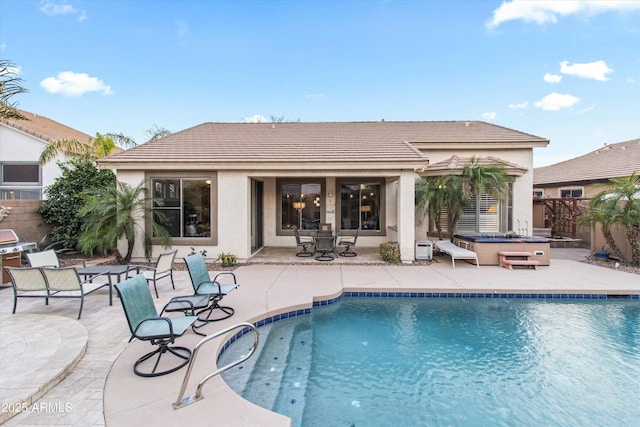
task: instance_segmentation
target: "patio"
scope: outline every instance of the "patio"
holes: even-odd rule
[[[6,421],[6,426],[45,425],[132,425],[145,424],[170,425],[183,424],[185,419],[196,424],[213,423],[215,413],[229,425],[289,425],[288,419],[248,403],[231,391],[220,378],[214,378],[204,388],[204,400],[174,412],[171,405],[177,397],[185,370],[163,377],[149,379],[137,377],[132,372],[133,361],[149,349],[149,344],[136,341],[128,343],[129,333],[120,304],[116,301],[112,307],[105,303],[104,290],[86,299],[83,319],[76,321],[78,301],[56,300],[46,307],[42,301],[20,301],[15,315],[11,314],[13,295],[11,287],[0,289],[1,384],[2,402],[25,402],[27,410]],[[225,298],[225,303],[237,309],[233,318],[201,328],[207,334],[244,321],[253,322],[268,316],[298,308],[309,307],[314,299],[325,299],[339,295],[344,290],[377,290],[441,292],[557,293],[640,294],[640,282],[637,275],[607,269],[575,261],[584,257],[585,250],[564,249],[552,250],[552,265],[536,270],[509,270],[495,266],[474,266],[462,261],[453,270],[448,257],[439,257],[430,265],[399,266],[367,264],[364,248],[357,248],[358,257],[351,259],[365,265],[345,265],[343,260],[324,263],[297,259],[286,253],[263,251],[262,256],[249,265],[238,267],[235,272],[242,287]],[[159,307],[173,296],[192,293],[187,271],[176,271],[176,291],[167,282],[159,285],[160,299],[156,300]],[[215,368],[211,362],[197,365],[186,395],[194,394],[194,381]],[[218,340],[201,350],[200,361],[214,360],[222,340]],[[188,332],[179,342],[192,348],[202,338]],[[371,253],[371,264],[382,263]]]

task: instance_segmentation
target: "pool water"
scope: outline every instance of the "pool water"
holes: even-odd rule
[[[636,300],[595,300],[379,298],[348,298],[331,305],[314,308],[310,314],[281,320],[260,328],[260,351],[248,361],[224,374],[225,381],[244,398],[268,409],[291,417],[293,426],[383,426],[436,425],[477,426],[497,425],[512,426],[633,426],[640,418],[640,302]],[[251,345],[248,336],[239,339],[222,354],[219,366],[245,353]]]

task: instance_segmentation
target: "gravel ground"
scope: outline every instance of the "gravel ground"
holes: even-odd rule
[[[600,261],[591,256],[585,258],[582,262],[603,267],[626,272],[640,275],[640,267],[622,263],[618,262],[614,260]]]

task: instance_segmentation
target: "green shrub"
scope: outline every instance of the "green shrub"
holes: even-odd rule
[[[223,267],[227,267],[235,265],[237,262],[237,256],[230,253],[225,253],[223,252],[218,255],[217,260],[221,262]]]
[[[109,170],[99,170],[93,160],[78,158],[74,158],[65,163],[58,163],[62,173],[53,183],[45,189],[48,199],[43,202],[38,211],[42,216],[45,223],[52,225],[49,239],[63,249],[77,249],[79,236],[81,235],[82,219],[78,212],[86,204],[82,194],[87,190],[97,188],[103,188],[114,185],[116,181],[115,175]]]
[[[400,250],[397,242],[387,242],[380,244],[379,249],[383,260],[393,264],[397,264],[401,263],[401,259]]]

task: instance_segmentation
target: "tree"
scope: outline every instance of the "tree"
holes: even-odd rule
[[[63,152],[68,152],[80,157],[98,159],[110,155],[117,147],[124,148],[131,148],[138,145],[133,138],[126,136],[121,133],[108,133],[104,134],[97,133],[95,138],[89,140],[86,144],[74,139],[60,139],[52,141],[44,147],[39,159],[40,164],[45,164],[51,161],[59,154]],[[167,136],[172,134],[169,130],[157,126],[146,131],[149,138],[145,143]]]
[[[590,200],[588,211],[584,213],[580,220],[581,223],[590,222],[594,225],[601,223],[603,235],[613,255],[623,261],[636,265],[640,265],[640,177],[634,172],[630,177],[610,179],[611,187],[599,193]],[[618,224],[624,227],[626,236],[631,248],[632,255],[630,260],[626,258],[611,233],[611,227]]]
[[[86,189],[93,188],[99,190],[116,182],[115,175],[109,170],[99,170],[92,159],[75,158],[65,163],[58,162],[62,174],[49,186],[44,190],[48,197],[37,210],[42,216],[45,223],[52,225],[50,236],[51,241],[66,249],[78,249],[78,237],[81,231],[82,221],[78,214],[78,212],[85,202],[81,195]]]
[[[11,98],[19,94],[28,92],[28,90],[21,86],[23,80],[17,77],[17,75],[19,68],[9,61],[5,60],[0,60],[0,119],[27,120],[16,108],[16,103],[10,101]]]
[[[82,143],[75,139],[58,139],[51,142],[44,147],[39,158],[39,163],[43,165],[53,160],[62,152],[66,152],[71,153],[78,157],[91,160],[99,159],[112,153],[117,146],[113,139],[105,135],[97,133],[95,138],[91,139],[86,143]]]
[[[126,264],[130,262],[136,241],[136,233],[140,230],[144,230],[139,220],[152,216],[146,197],[146,188],[143,182],[135,186],[120,182],[115,182],[105,189],[98,191],[88,191],[83,195],[87,203],[79,210],[83,221],[82,231],[79,241],[84,253],[91,256],[96,252],[103,254],[114,254],[117,263]],[[169,247],[171,243],[171,237],[166,229],[155,221],[148,220],[152,228],[152,235],[159,238],[165,247]],[[127,240],[127,252],[123,257],[118,248],[118,241],[122,238]],[[150,256],[150,246],[145,241],[145,255]]]
[[[457,224],[465,209],[471,206],[473,196],[478,196],[483,193],[487,193],[496,200],[502,200],[508,192],[509,177],[505,169],[500,165],[482,165],[478,158],[473,157],[469,163],[462,171],[461,175],[450,175],[430,177],[423,177],[416,185],[416,205],[419,215],[428,214],[430,218],[435,224],[440,240],[442,236],[442,230],[440,218],[445,209],[447,213],[447,228],[452,239],[457,230]]]

